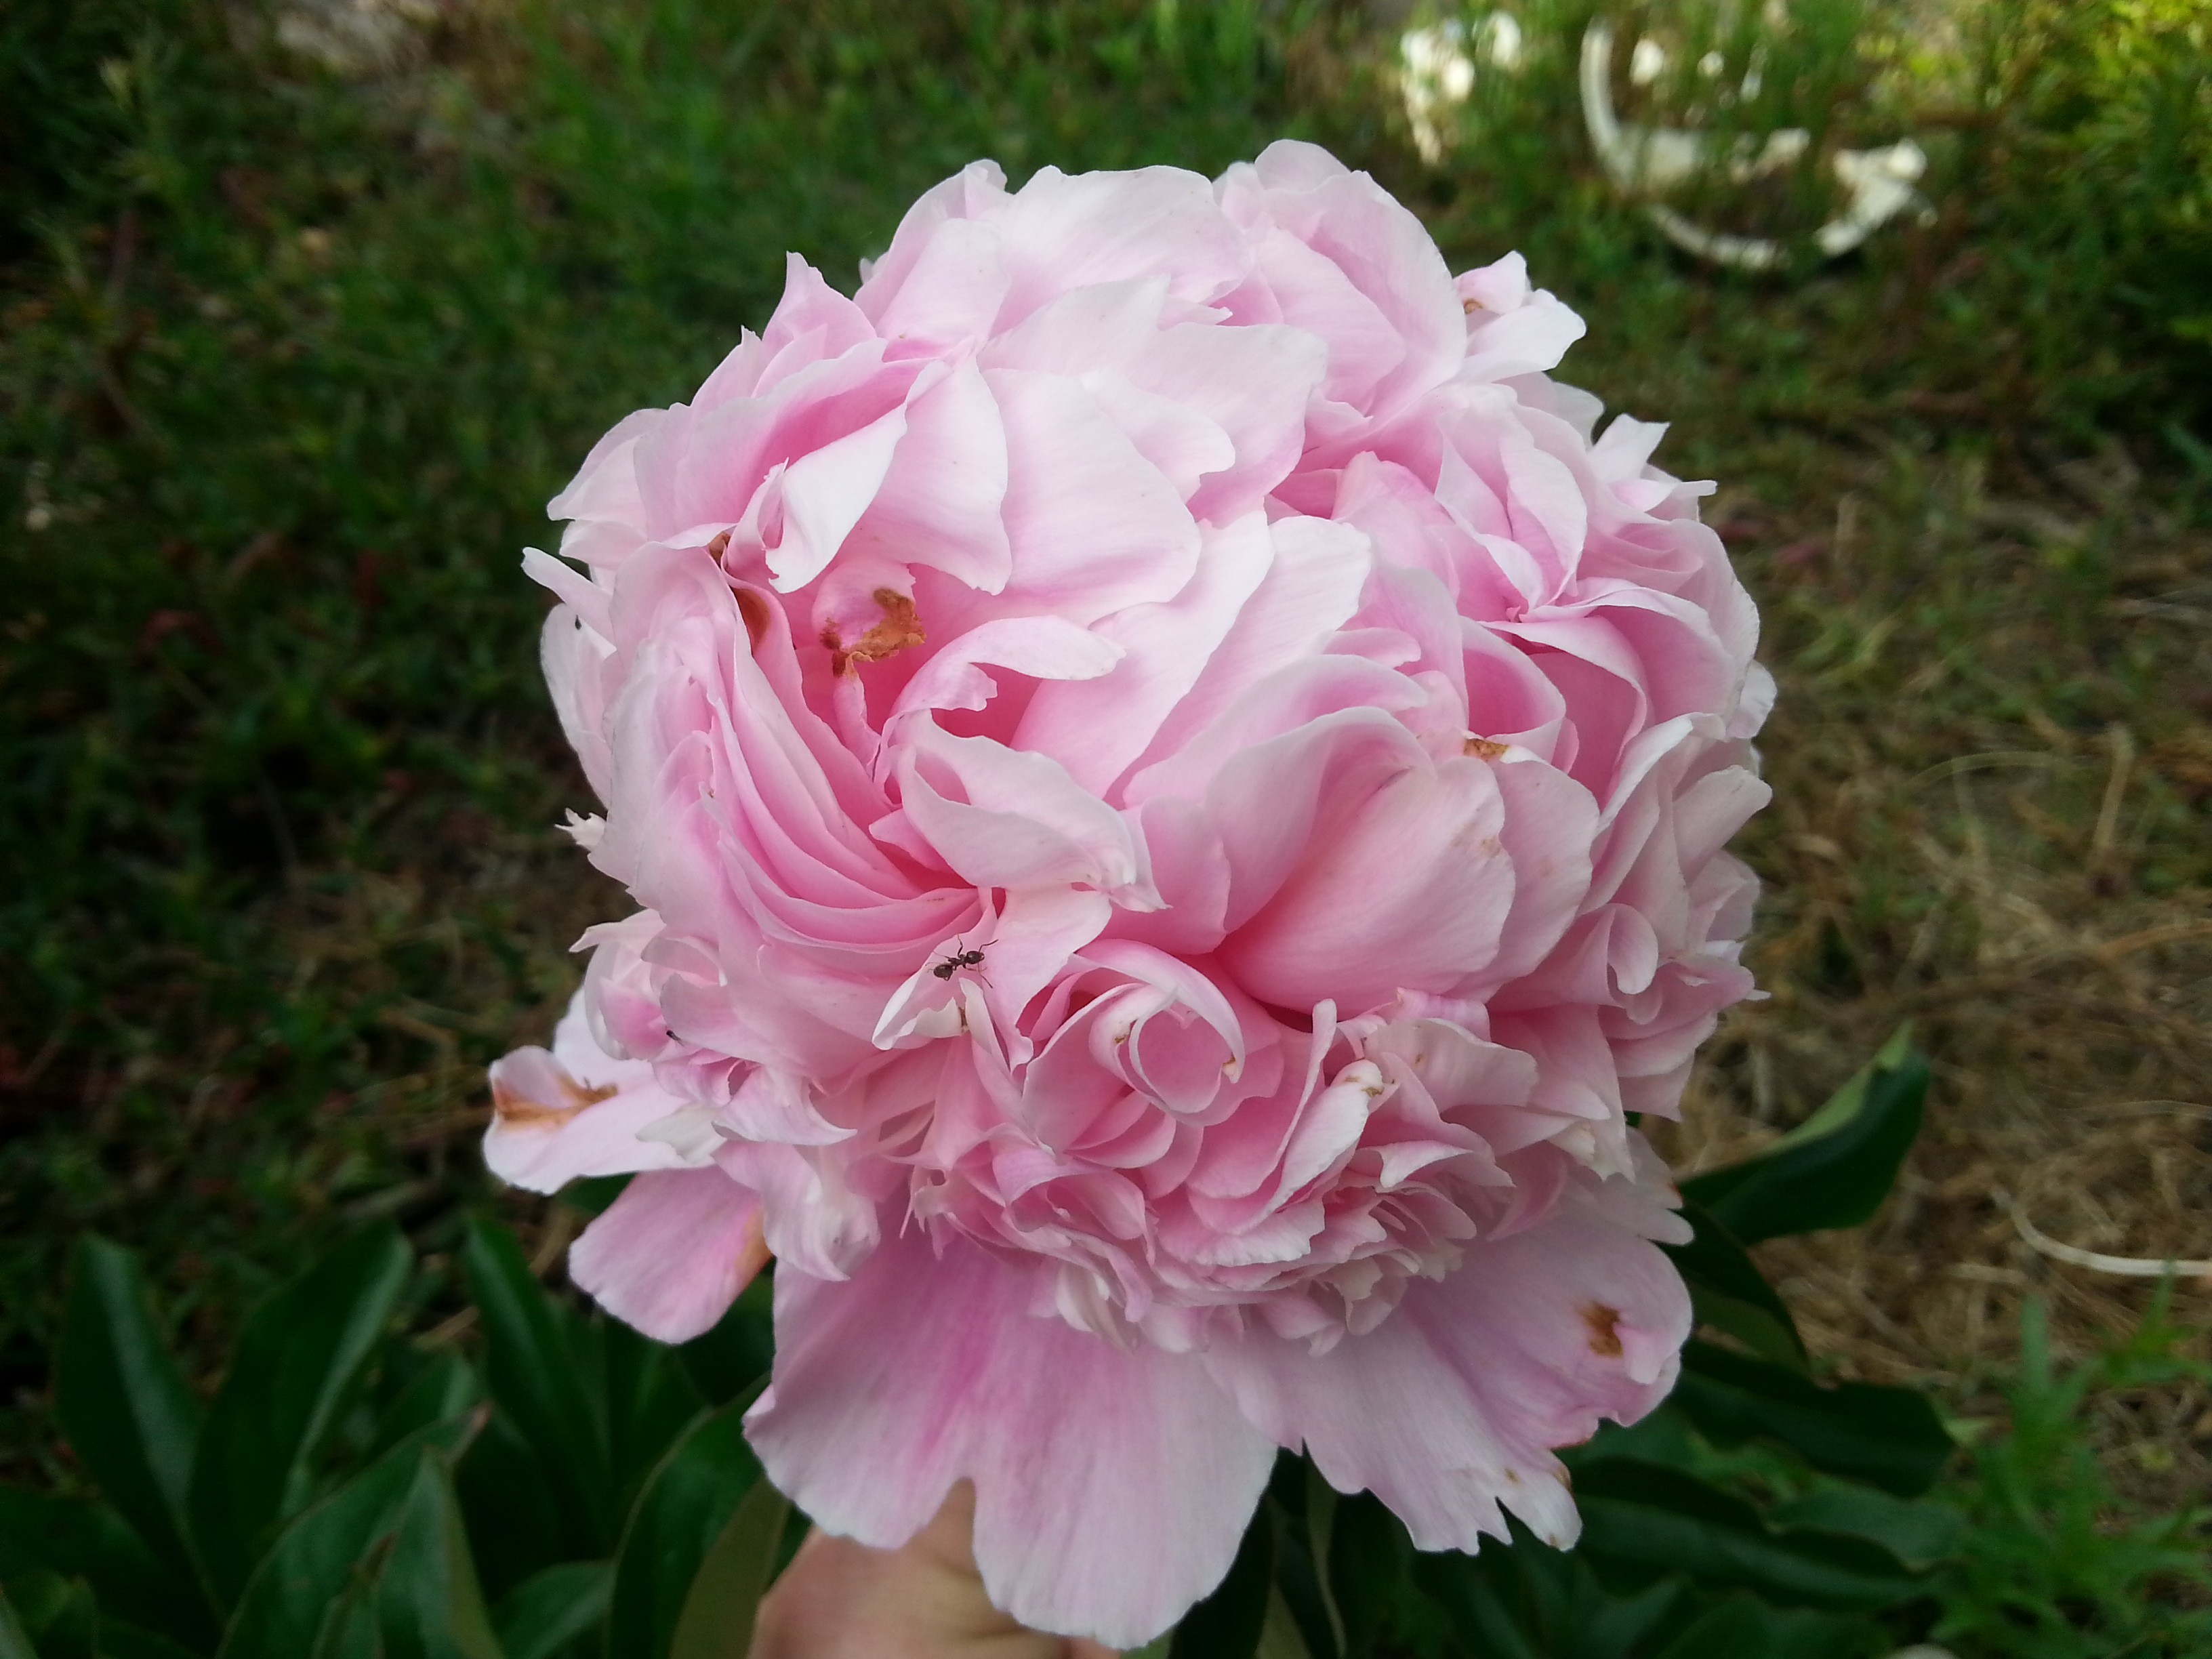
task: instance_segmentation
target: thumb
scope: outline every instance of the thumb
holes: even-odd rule
[[[971,1549],[974,1489],[964,1481],[955,1488],[938,1516],[904,1545],[888,1552],[815,1531],[763,1601],[752,1651],[755,1659],[1114,1659],[1113,1651],[1096,1643],[1028,1631],[989,1601]]]

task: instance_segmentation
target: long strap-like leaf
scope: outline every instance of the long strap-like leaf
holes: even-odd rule
[[[108,1500],[151,1548],[196,1577],[198,1564],[188,1542],[183,1517],[199,1425],[199,1408],[155,1328],[143,1275],[131,1254],[98,1236],[87,1235],[76,1251],[58,1361],[58,1413],[75,1454]]]
[[[787,1499],[763,1478],[749,1491],[709,1549],[685,1597],[671,1644],[669,1659],[748,1659],[761,1601],[773,1579],[791,1506]]]

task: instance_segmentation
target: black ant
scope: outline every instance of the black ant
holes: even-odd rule
[[[951,955],[932,967],[931,972],[940,980],[949,981],[955,973],[963,969],[981,966],[986,958],[982,950],[971,949]]]

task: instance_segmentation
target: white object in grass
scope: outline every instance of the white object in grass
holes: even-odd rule
[[[1407,30],[1399,41],[1401,89],[1417,149],[1429,165],[1440,165],[1451,148],[1449,127],[1450,113],[1466,103],[1474,89],[1480,64],[1506,73],[1517,72],[1523,62],[1524,35],[1520,24],[1510,12],[1496,9],[1470,26],[1456,18]]]
[[[1801,161],[1813,139],[1802,128],[1784,128],[1757,139],[1743,135],[1721,147],[1710,137],[1689,131],[1621,122],[1613,107],[1611,76],[1616,34],[1610,21],[1599,16],[1584,31],[1580,61],[1580,97],[1591,143],[1609,179],[1622,195],[1642,204],[1668,238],[1700,258],[1743,269],[1766,270],[1787,263],[1792,249],[1783,240],[1708,230],[1653,198],[1717,167],[1741,184]],[[1932,217],[1913,185],[1926,170],[1927,156],[1917,143],[1906,138],[1887,147],[1837,150],[1831,163],[1844,198],[1842,210],[1814,231],[1810,240],[1822,255],[1834,258],[1863,244],[1878,228],[1911,209]],[[1666,67],[1664,47],[1646,37],[1632,47],[1629,73],[1632,84],[1645,85],[1656,81]],[[1710,52],[1698,69],[1712,76]]]
[[[2059,1261],[2114,1275],[2142,1278],[2184,1278],[2212,1279],[2212,1260],[2159,1259],[2120,1256],[2081,1249],[2053,1239],[2036,1227],[2009,1194],[1998,1188],[1993,1194],[2008,1215],[2021,1239],[2041,1254]]]

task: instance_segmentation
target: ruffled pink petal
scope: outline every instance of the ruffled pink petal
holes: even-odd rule
[[[1580,1528],[1554,1449],[1588,1438],[1603,1418],[1632,1422],[1656,1406],[1671,1387],[1689,1325],[1689,1303],[1680,1277],[1649,1237],[1680,1237],[1679,1225],[1649,1193],[1624,1180],[1598,1184],[1584,1178],[1569,1186],[1545,1221],[1506,1237],[1470,1243],[1462,1266],[1440,1280],[1411,1284],[1399,1308],[1375,1330],[1346,1337],[1324,1354],[1255,1330],[1208,1352],[1208,1364],[1255,1424],[1285,1445],[1304,1447],[1339,1491],[1371,1490],[1405,1521],[1419,1548],[1474,1550],[1483,1536],[1507,1537],[1503,1511],[1509,1509],[1557,1548],[1571,1545]]]
[[[541,634],[540,660],[563,732],[575,752],[593,793],[604,804],[612,791],[612,757],[605,731],[606,708],[605,665],[612,649],[608,641],[585,626],[570,607],[561,604],[548,612]]]
[[[1262,515],[1255,513],[1224,528],[1204,528],[1205,552],[1194,580],[1170,602],[1132,607],[1101,622],[1092,631],[1123,653],[1109,673],[1091,679],[1055,678],[1036,688],[1015,734],[1017,745],[1059,757],[1078,781],[1104,799],[1125,771],[1150,747],[1164,724],[1188,705],[1188,693],[1231,635],[1275,561],[1274,538]]]
[[[1003,512],[1015,559],[1011,590],[1074,622],[1089,623],[1128,605],[1170,600],[1194,574],[1200,548],[1197,527],[1175,486],[1138,448],[1103,408],[1077,381],[1033,371],[1000,369],[984,374],[1006,421],[1010,476]]]
[[[493,1164],[523,1182],[647,1167],[578,1249],[580,1277],[647,1329],[696,1329],[763,1239],[782,1261],[786,1358],[759,1425],[776,1468],[834,1524],[895,1542],[972,1480],[989,1583],[1032,1623],[1141,1639],[1218,1577],[1265,1470],[1267,1436],[1310,1443],[1332,1479],[1381,1491],[1428,1542],[1470,1542],[1516,1510],[1554,1538],[1574,1526],[1549,1450],[1662,1389],[1685,1325],[1680,1287],[1646,1241],[1672,1236],[1663,1186],[1624,1114],[1672,1109],[1696,1044],[1752,986],[1740,958],[1754,883],[1720,848],[1762,795],[1747,744],[1771,701],[1753,607],[1686,483],[1651,465],[1657,435],[1546,374],[1582,325],[1511,257],[1455,280],[1415,216],[1321,149],[1288,143],[1211,185],[1176,170],[1033,178],[1018,192],[980,163],[924,196],[850,301],[796,259],[775,313],[683,404],[625,421],[558,498],[570,557],[526,562],[558,600],[542,650],[562,723],[606,809],[574,833],[642,908],[590,934],[589,1018],[500,1062]]]
[[[1210,182],[1196,173],[1164,167],[1069,176],[1048,166],[1033,176],[994,217],[1006,240],[1006,261],[1012,283],[996,326],[1008,330],[1054,295],[1085,286],[1164,276],[1172,297],[1204,303],[1228,289],[1248,270],[1250,257],[1243,239],[1215,204]]]
[[[984,592],[1003,589],[1012,573],[1012,551],[1001,514],[1008,479],[1006,437],[997,406],[975,364],[963,362],[916,394],[903,411],[904,429],[881,485],[843,545],[849,557],[876,552],[902,563],[930,565]]]
[[[964,295],[967,283],[932,289],[927,279],[917,275],[945,228],[960,222],[988,219],[1008,200],[1004,172],[995,161],[980,159],[924,193],[905,213],[889,247],[879,258],[862,264],[863,283],[854,297],[857,307],[877,321],[886,337],[911,331],[911,320],[895,327],[889,319],[911,287],[920,290],[908,304],[908,317],[939,315],[934,300]],[[988,328],[996,306],[970,325],[978,333]]]
[[[1530,290],[1524,257],[1515,252],[1490,266],[1464,273],[1455,279],[1455,289],[1468,307],[1468,344],[1460,376],[1464,380],[1491,381],[1547,371],[1558,366],[1568,349],[1587,331],[1582,319],[1546,290]]]
[[[548,517],[572,521],[563,538],[562,552],[595,565],[619,562],[619,554],[643,539],[649,513],[640,486],[634,455],[641,440],[671,419],[671,410],[645,410],[627,416],[596,443],[572,482],[547,505]]]
[[[1326,999],[1354,1013],[1389,1002],[1401,989],[1447,994],[1495,958],[1513,902],[1516,869],[1503,847],[1504,803],[1487,764],[1463,757],[1435,767],[1408,767],[1362,799],[1332,787],[1314,825],[1306,857],[1261,909],[1236,931],[1219,953],[1254,996],[1278,1006],[1303,1008]]]
[[[688,1103],[659,1085],[650,1063],[611,1057],[592,1035],[586,1018],[584,990],[579,989],[557,1027],[552,1050],[526,1046],[495,1061],[489,1073],[495,1111],[483,1143],[487,1164],[499,1179],[532,1191],[550,1193],[583,1176],[684,1168],[690,1160],[666,1140],[646,1138],[644,1133],[680,1111]]]
[[[716,1164],[744,1191],[757,1192],[764,1206],[763,1225],[768,1248],[776,1259],[801,1275],[839,1279],[868,1256],[878,1237],[876,1206],[868,1197],[854,1190],[842,1160],[832,1151],[739,1140],[726,1142],[715,1155]]]
[[[568,1261],[574,1281],[611,1313],[647,1335],[668,1343],[684,1342],[710,1330],[768,1259],[759,1199],[718,1168],[647,1172],[635,1176],[611,1206],[572,1244]]]
[[[1034,1276],[964,1241],[950,1243],[940,1259],[918,1229],[886,1241],[848,1283],[830,1285],[794,1273],[778,1275],[775,1386],[748,1416],[748,1433],[771,1479],[825,1529],[883,1548],[900,1546],[934,1515],[956,1480],[975,1483],[976,1555],[992,1601],[1028,1626],[1133,1649],[1164,1630],[1224,1577],[1273,1464],[1273,1445],[1242,1418],[1194,1356],[1118,1347],[1035,1310]]]
[[[1139,908],[1154,908],[1142,848],[1128,820],[1077,784],[1060,763],[1048,756],[1010,748],[988,738],[951,737],[931,724],[916,724],[911,730],[901,780],[903,812],[944,862],[978,888],[1014,888],[1049,884],[1084,884]]]

